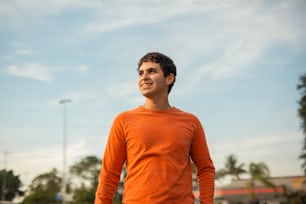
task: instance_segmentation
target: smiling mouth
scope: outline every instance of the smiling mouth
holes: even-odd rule
[[[140,86],[144,86],[148,85],[149,86],[153,84],[151,83],[144,83]]]
[[[142,85],[141,83],[141,88],[147,88],[153,85],[151,84],[153,83],[143,83]]]

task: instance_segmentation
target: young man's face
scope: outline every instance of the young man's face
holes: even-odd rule
[[[174,76],[175,75],[171,74],[165,77],[164,76],[163,70],[161,69],[160,64],[152,62],[145,62],[139,67],[138,72],[139,76],[138,77],[138,84],[140,92],[146,97],[154,97],[159,96],[162,94],[168,94],[168,86],[173,82]]]

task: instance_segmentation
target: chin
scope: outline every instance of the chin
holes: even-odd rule
[[[143,91],[140,93],[145,97],[149,97],[153,94],[151,92]]]

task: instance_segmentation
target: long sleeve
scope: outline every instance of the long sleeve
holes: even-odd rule
[[[126,145],[124,137],[124,126],[119,115],[114,121],[111,129],[109,135],[107,144],[105,150],[101,168],[98,186],[96,191],[95,204],[112,204],[112,200],[120,179],[120,175],[122,170],[122,167],[126,159]]]
[[[214,182],[215,170],[214,165],[211,159],[206,140],[204,131],[199,121],[198,123],[195,132],[194,138],[192,144],[191,151],[191,155],[192,159],[194,162],[197,169],[197,176],[199,187],[200,196],[200,200],[201,204],[212,204],[213,202],[214,190]]]
[[[96,197],[95,204],[111,204],[115,190],[118,185],[123,164],[126,162],[127,174],[124,182],[123,203],[135,204],[152,203],[179,203],[190,204],[194,203],[194,196],[192,190],[192,176],[190,158],[194,161],[198,171],[198,178],[200,186],[200,195],[201,203],[212,204],[214,189],[214,167],[209,154],[203,129],[198,119],[193,115],[174,108],[163,111],[153,111],[140,107],[133,110],[124,112],[115,119],[110,132],[104,155]]]

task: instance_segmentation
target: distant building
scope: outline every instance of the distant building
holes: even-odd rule
[[[255,195],[258,204],[259,203],[273,204],[280,203],[287,203],[288,199],[297,199],[301,201],[295,202],[303,204],[306,203],[301,199],[306,199],[306,176],[289,176],[285,177],[272,177],[268,180],[275,185],[275,188],[267,187],[261,183],[255,180],[255,186],[253,192]],[[230,184],[218,187],[215,190],[215,204],[228,204],[249,203],[250,199],[250,189],[247,187],[250,182],[250,179],[234,180]]]

